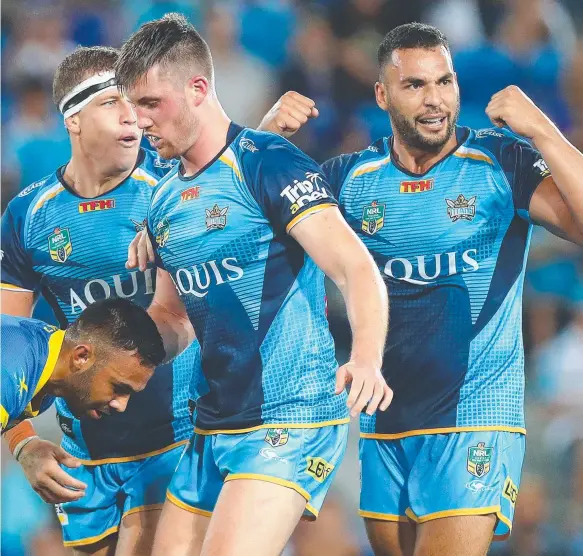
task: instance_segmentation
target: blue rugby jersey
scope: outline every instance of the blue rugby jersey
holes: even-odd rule
[[[369,249],[384,277],[390,297],[390,322],[383,367],[384,376],[395,394],[388,411],[361,417],[361,431],[366,437],[391,438],[434,432],[482,429],[524,431],[524,358],[522,338],[522,295],[525,265],[532,227],[528,213],[529,201],[538,184],[550,173],[539,153],[523,140],[506,130],[457,128],[458,147],[422,175],[411,174],[392,159],[391,137],[383,138],[361,152],[337,157],[323,164],[323,170],[335,191],[345,218]]]
[[[53,396],[47,395],[40,399],[35,398],[48,381],[55,367],[64,337],[64,332],[39,320],[5,315],[0,316],[1,327],[0,341],[1,345],[1,404],[0,408],[2,431],[8,426],[13,426],[22,420],[38,415],[48,409],[55,399]]]
[[[151,303],[155,286],[155,268],[151,267],[144,272],[126,270],[127,248],[137,231],[143,228],[151,198],[161,177],[173,166],[148,150],[141,150],[135,170],[127,179],[112,190],[96,198],[81,198],[65,184],[62,178],[64,168],[25,189],[10,202],[2,219],[2,249],[4,253],[1,271],[2,288],[42,293],[51,304],[63,328],[77,317],[88,304],[107,297],[125,297],[145,308]],[[86,460],[98,460],[134,457],[160,450],[186,439],[193,431],[187,405],[187,391],[197,349],[196,343],[173,363],[159,366],[144,391],[132,396],[124,413],[114,413],[99,420],[75,419],[64,400],[58,399],[56,403],[59,423],[64,433],[63,446],[69,453]]]
[[[177,166],[162,182],[153,198],[147,222],[160,264],[170,273],[201,345],[201,374],[195,375],[197,398],[197,431],[208,433],[220,431],[233,432],[267,426],[314,426],[345,421],[347,417],[346,396],[334,394],[337,365],[325,313],[324,275],[289,233],[293,225],[311,213],[336,204],[317,164],[284,139],[272,134],[241,128],[231,123],[226,146],[205,168],[192,177],[184,177]]]

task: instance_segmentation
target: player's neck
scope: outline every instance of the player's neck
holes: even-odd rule
[[[184,170],[184,174],[186,177],[194,175],[212,161],[225,146],[227,139],[228,132],[231,121],[226,114],[218,102],[212,105],[204,118],[199,120],[199,133],[196,141],[184,155],[182,155],[181,160]]]
[[[416,174],[424,174],[434,165],[450,153],[457,146],[457,137],[454,132],[450,138],[438,152],[429,152],[414,148],[406,144],[395,133],[392,147],[393,153],[400,165],[410,172]]]
[[[50,377],[35,397],[36,399],[41,400],[45,395],[49,395],[62,397],[66,390],[65,383],[70,371],[69,364],[72,347],[68,340],[64,339],[55,365]]]
[[[84,156],[80,156],[73,151],[73,155],[66,167],[63,177],[68,186],[72,189],[80,196],[86,198],[93,198],[104,194],[110,191],[116,187],[132,173],[133,167],[120,173],[101,167],[97,161]]]

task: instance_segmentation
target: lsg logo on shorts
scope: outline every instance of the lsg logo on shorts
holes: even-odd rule
[[[485,443],[479,442],[476,447],[471,447],[468,449],[467,464],[467,471],[475,477],[480,478],[487,474],[490,470],[493,448],[491,447],[485,447]]]
[[[55,509],[57,516],[57,517],[62,526],[68,525],[68,517],[67,513],[63,510],[62,504],[57,504],[55,505]]]
[[[510,477],[507,477],[505,481],[503,492],[503,496],[507,498],[511,503],[513,507],[516,502],[518,494],[518,489]]]
[[[323,483],[335,467],[322,458],[316,457],[307,457],[307,467],[306,472],[314,478],[317,482]]]

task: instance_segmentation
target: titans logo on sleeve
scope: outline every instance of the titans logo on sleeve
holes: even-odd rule
[[[203,170],[191,177],[184,177],[178,167],[167,176],[154,196],[148,222],[159,262],[169,273],[185,306],[201,346],[202,373],[198,376],[197,431],[237,431],[267,425],[304,426],[343,422],[347,416],[345,398],[334,394],[336,364],[333,344],[325,314],[324,275],[288,233],[294,225],[311,214],[336,204],[318,166],[287,141],[276,136],[231,125],[227,145]]]
[[[10,202],[2,220],[2,249],[4,253],[1,271],[2,288],[43,294],[51,304],[63,328],[72,321],[90,304],[100,299],[112,297],[124,297],[146,308],[150,303],[155,289],[155,268],[148,268],[145,272],[126,270],[127,248],[137,231],[143,230],[151,198],[161,177],[173,166],[149,151],[142,150],[134,172],[114,189],[96,198],[89,199],[81,198],[67,186],[62,177],[64,168],[24,190]],[[65,435],[63,442],[65,449],[77,457],[94,460],[135,456],[158,450],[188,438],[192,426],[187,407],[187,391],[196,350],[194,346],[174,363],[159,367],[145,390],[132,397],[125,412],[113,414],[97,421],[87,418],[75,419],[63,399],[57,399],[58,420]]]
[[[1,404],[0,409],[2,430],[15,425],[22,420],[38,415],[50,407],[54,400],[53,396],[44,396],[41,401],[35,398],[52,374],[64,339],[64,332],[39,320],[1,315]]]
[[[523,400],[524,387],[521,306],[524,271],[531,230],[528,208],[533,191],[550,172],[541,157],[529,144],[507,131],[457,129],[458,147],[423,175],[412,175],[392,159],[391,138],[383,138],[362,152],[333,159],[322,166],[329,182],[338,189],[337,197],[346,220],[367,246],[384,277],[390,296],[390,326],[384,360],[384,375],[394,391],[394,399],[388,410],[371,417],[363,416],[361,424],[364,437],[391,438],[433,432],[488,429],[524,431]]]

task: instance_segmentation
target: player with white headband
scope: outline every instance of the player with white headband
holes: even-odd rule
[[[77,113],[86,106],[96,97],[117,88],[115,73],[111,71],[94,75],[85,80],[71,90],[59,103],[59,109],[65,120],[71,116]]]
[[[2,218],[1,247],[3,251],[0,297],[3,313],[30,317],[39,292],[50,302],[64,329],[87,305],[106,297],[125,297],[143,306],[149,306],[154,292],[156,271],[151,266],[144,271],[126,270],[127,245],[143,227],[150,201],[159,180],[174,165],[140,146],[141,134],[131,104],[118,91],[113,70],[119,52],[109,47],[78,48],[61,63],[54,77],[53,96],[70,137],[72,154],[69,162],[44,179],[29,186],[10,202]],[[38,438],[28,420],[5,434],[11,447],[25,446],[17,456],[32,487],[48,502],[57,504],[57,514],[62,525],[65,544],[72,547],[75,554],[141,556],[150,554],[154,533],[167,488],[192,427],[187,398],[191,371],[198,355],[197,343],[172,364],[159,366],[144,391],[134,394],[124,414],[103,414],[99,420],[75,419],[64,401],[57,401],[58,421],[64,434],[62,448]],[[184,202],[195,201],[201,192],[185,190]]]
[[[114,48],[79,48],[62,62],[54,76],[53,99],[63,116],[71,144],[71,160],[48,177],[26,188],[11,202],[2,218],[2,248],[4,256],[1,272],[3,313],[29,317],[39,292],[48,299],[63,328],[73,321],[86,306],[105,297],[125,297],[146,308],[150,303],[155,285],[153,268],[134,273],[125,269],[127,245],[140,227],[159,179],[173,166],[140,146],[141,135],[131,104],[118,92],[113,68],[119,54]],[[186,358],[157,368],[149,386],[135,395],[124,414],[102,414],[100,420],[76,419],[63,399],[57,401],[58,422],[64,434],[61,447],[35,437],[16,456],[34,489],[48,502],[56,505],[65,543],[77,554],[105,554],[143,555],[149,552],[159,511],[169,482],[191,429],[185,391],[176,386],[187,381],[194,362],[189,354]],[[7,433],[10,446],[16,447],[36,433],[27,420]]]

